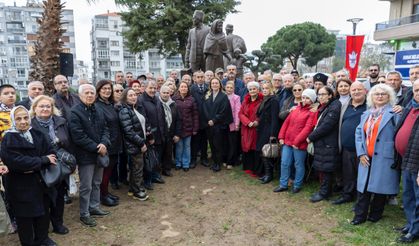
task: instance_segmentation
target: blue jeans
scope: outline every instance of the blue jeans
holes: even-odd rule
[[[304,150],[299,150],[287,145],[283,145],[282,150],[281,162],[281,166],[280,187],[288,187],[288,180],[290,176],[290,169],[291,165],[295,165],[295,173],[294,188],[301,188],[303,182],[305,171],[305,160],[307,152]]]
[[[176,167],[183,168],[189,168],[191,159],[191,136],[187,136],[189,137],[180,138],[180,139],[176,144],[176,158],[175,156]]]
[[[407,222],[407,226],[409,229],[409,231],[412,235],[419,236],[419,189],[418,185],[416,181],[417,177],[417,173],[405,170],[402,171],[403,189],[403,196],[402,194],[404,210]]]

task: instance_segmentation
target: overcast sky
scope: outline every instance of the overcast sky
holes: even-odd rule
[[[242,4],[237,7],[240,13],[228,15],[224,23],[225,24],[229,23],[234,25],[234,33],[243,37],[247,45],[248,51],[259,49],[262,44],[272,35],[283,26],[308,21],[319,23],[327,29],[338,30],[343,34],[352,34],[352,24],[345,20],[355,17],[360,17],[364,19],[357,27],[357,34],[365,34],[367,40],[373,41],[373,34],[376,23],[388,20],[390,1],[368,0],[293,0],[289,1],[271,0],[242,0]],[[112,12],[121,10],[115,5],[113,0],[96,0],[96,3],[89,5],[86,0],[67,0],[65,6],[74,10],[75,31],[77,59],[82,60],[91,64],[91,51],[89,34],[91,27],[91,20],[95,15],[104,13],[108,10]],[[0,1],[12,6],[14,1],[19,6],[25,5],[27,0],[0,0]]]

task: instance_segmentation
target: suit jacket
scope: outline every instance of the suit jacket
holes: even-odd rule
[[[205,99],[204,106],[203,104],[204,111],[205,121],[208,126],[208,120],[212,120],[214,123],[213,127],[215,131],[220,130],[226,130],[229,128],[229,124],[233,122],[233,119],[231,107],[229,100],[227,96],[224,92],[220,91],[214,100],[212,92],[209,97]]]
[[[195,101],[197,104],[198,111],[199,115],[199,129],[205,129],[208,125],[207,126],[207,121],[205,121],[204,111],[203,108],[203,104],[205,100],[205,96],[207,91],[208,91],[208,85],[204,83],[203,86],[203,91],[201,92],[198,85],[197,84],[193,84],[190,89],[191,90],[191,94],[195,100]]]

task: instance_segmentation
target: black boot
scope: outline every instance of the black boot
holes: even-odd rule
[[[265,158],[263,158],[263,162],[265,171],[265,175],[261,183],[262,184],[266,184],[272,181],[273,177],[273,167],[271,161]]]

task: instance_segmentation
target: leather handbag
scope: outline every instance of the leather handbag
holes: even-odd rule
[[[61,162],[62,166],[62,176],[63,178],[68,175],[74,172],[76,168],[76,158],[70,153],[64,149],[63,148],[59,148],[56,152],[58,160],[59,161]]]
[[[262,157],[269,158],[278,158],[279,156],[279,150],[280,148],[278,143],[276,139],[272,139],[266,144],[262,147]]]
[[[99,154],[97,157],[97,165],[102,168],[105,168],[109,166],[109,158],[108,154],[103,155],[103,156]]]
[[[62,165],[60,161],[56,161],[58,162],[54,165],[55,164],[51,164],[46,168],[45,168],[40,171],[41,175],[42,178],[47,187],[52,187],[56,185],[61,179],[62,169]]]

